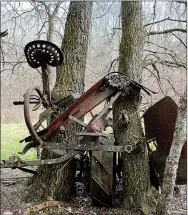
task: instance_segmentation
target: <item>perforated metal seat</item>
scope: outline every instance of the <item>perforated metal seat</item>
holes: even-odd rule
[[[37,68],[46,64],[47,64],[53,67],[56,67],[61,64],[63,60],[63,56],[61,50],[54,44],[53,43],[41,40],[37,40],[27,44],[24,50],[25,55],[28,63],[32,68]]]

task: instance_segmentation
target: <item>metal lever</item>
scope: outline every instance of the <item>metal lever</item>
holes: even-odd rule
[[[16,105],[24,105],[24,102],[22,101],[14,101],[13,104]],[[37,100],[36,102],[34,101],[28,102],[31,104],[38,104]]]
[[[88,124],[85,123],[75,117],[71,115],[69,115],[69,119],[70,119],[75,122],[76,122],[86,128],[87,128]]]

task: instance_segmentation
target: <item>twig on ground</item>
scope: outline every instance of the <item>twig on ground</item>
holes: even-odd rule
[[[36,213],[34,212],[40,211],[46,208],[52,207],[56,207],[60,205],[60,202],[58,201],[49,201],[42,203],[34,206],[23,213],[23,215],[30,215],[32,213]]]

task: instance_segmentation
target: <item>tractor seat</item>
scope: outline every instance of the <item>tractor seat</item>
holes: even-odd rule
[[[50,42],[41,40],[38,40],[31,42],[26,45],[24,51],[28,64],[33,68],[37,68],[46,64],[47,64],[53,67],[56,67],[61,64],[63,60],[63,56],[61,50],[54,44]]]

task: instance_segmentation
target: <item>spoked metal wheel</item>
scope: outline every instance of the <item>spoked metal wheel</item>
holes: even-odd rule
[[[36,111],[40,106],[41,104],[45,107],[48,107],[49,105],[49,104],[47,100],[43,95],[39,87],[31,87],[33,88],[29,88],[24,96],[24,116],[27,127],[32,137],[34,144],[34,145],[38,146],[42,145],[43,142],[37,133],[42,125],[42,120],[37,123],[38,124],[33,125],[31,117],[31,111]],[[31,109],[31,104],[33,104],[34,102],[35,106]],[[39,151],[38,151],[37,152],[38,157],[39,155]],[[37,92],[37,96],[36,93],[33,92]],[[38,149],[39,150],[39,147]]]

